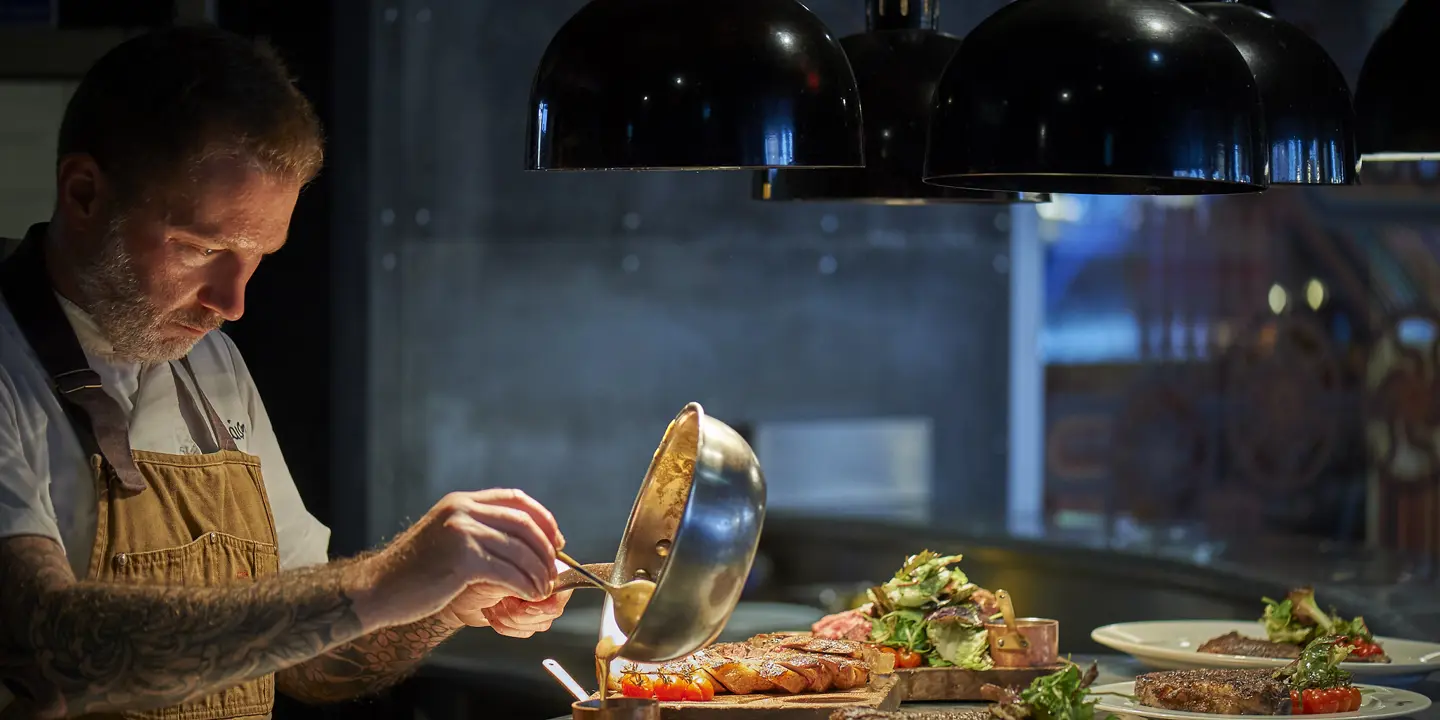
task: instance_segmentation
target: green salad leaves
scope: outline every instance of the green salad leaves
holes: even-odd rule
[[[1001,720],[1094,720],[1096,702],[1088,689],[1098,676],[1098,669],[1094,664],[1083,674],[1078,665],[1070,663],[1063,670],[1037,678],[1026,688],[1017,692],[988,684],[982,691],[995,702],[989,708],[991,716]]]
[[[904,648],[923,656],[930,666],[955,666],[983,671],[994,666],[989,653],[989,640],[979,606],[969,600],[978,589],[956,565],[963,557],[959,555],[941,555],[927,550],[908,558],[890,581],[869,590],[868,595],[874,607],[870,640],[883,645]]]
[[[1318,606],[1312,588],[1307,587],[1291,591],[1284,600],[1278,601],[1268,598],[1262,598],[1266,605],[1262,619],[1270,642],[1307,645],[1318,638],[1326,636],[1337,636],[1370,642],[1373,636],[1361,616],[1348,621],[1333,612],[1327,614]]]
[[[1295,691],[1301,691],[1312,688],[1330,688],[1348,685],[1351,681],[1351,673],[1341,668],[1340,663],[1344,662],[1350,653],[1350,648],[1341,642],[1339,637],[1319,637],[1306,645],[1298,658],[1288,665],[1276,671],[1275,677],[1284,681]]]

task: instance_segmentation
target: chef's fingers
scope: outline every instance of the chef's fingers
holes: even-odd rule
[[[540,503],[518,489],[491,489],[474,493],[480,502],[490,503],[514,508],[523,511],[532,516],[556,549],[563,549],[565,540],[552,513]]]
[[[548,592],[548,588],[543,591],[538,579],[538,571],[533,568],[528,572],[522,569],[522,564],[527,556],[532,566],[540,562],[524,542],[509,536],[467,515],[455,518],[449,521],[456,528],[467,534],[474,550],[473,565],[468,568],[470,579],[487,582],[506,588],[508,594],[541,600]]]
[[[464,592],[473,602],[484,602],[485,606],[492,606],[507,597],[514,597],[508,588],[483,580],[469,584]]]
[[[541,625],[546,625],[559,615],[553,612],[533,613],[531,604],[512,597],[492,608],[493,614],[502,618],[507,625],[521,629],[532,630]]]
[[[506,624],[517,631],[531,633],[536,633],[548,631],[553,623],[553,619],[549,619],[539,622],[529,624],[521,623],[513,620],[506,620]]]
[[[494,614],[487,611],[487,619],[489,619],[491,627],[498,633],[508,637],[527,638],[533,635],[535,631],[514,626],[509,622],[509,618],[503,617],[498,614]]]
[[[513,615],[505,617],[503,621],[507,626],[520,630],[532,632],[542,632],[549,629],[555,618],[552,616],[538,616],[534,617],[523,615]]]
[[[555,546],[533,515],[522,510],[502,504],[488,503],[475,503],[469,508],[469,512],[480,521],[512,536],[518,537],[528,544],[537,556],[541,559],[544,573],[540,577],[551,580],[559,574],[555,566]]]
[[[567,604],[573,591],[564,591],[539,601],[524,603],[522,611],[529,615],[541,615],[546,614],[559,615]]]
[[[524,579],[523,584],[518,585],[515,596],[528,600],[539,600],[545,598],[550,592],[552,581],[544,572],[544,565],[525,542],[496,529],[487,527],[487,534],[482,541],[483,550],[492,561],[490,565],[495,568],[507,566],[520,574]],[[502,584],[506,583],[507,577],[503,573],[495,579]]]

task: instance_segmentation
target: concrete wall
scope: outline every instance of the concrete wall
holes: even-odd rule
[[[553,508],[577,552],[588,559],[611,554],[641,477],[670,417],[692,399],[730,423],[907,416],[932,420],[934,519],[947,524],[987,521],[1004,514],[1008,283],[1006,208],[875,208],[851,206],[768,206],[750,201],[744,174],[528,174],[522,171],[525,110],[531,73],[549,37],[582,2],[510,3],[449,0],[383,5],[376,60],[375,197],[375,412],[374,457],[370,528],[375,539],[391,534],[449,489],[503,485],[522,486]],[[862,3],[833,0],[810,4],[839,36],[863,27]],[[944,27],[964,33],[979,3],[955,4]],[[824,490],[825,475],[769,479]]]

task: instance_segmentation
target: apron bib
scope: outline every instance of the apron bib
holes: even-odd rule
[[[274,521],[257,458],[238,450],[224,423],[203,392],[187,358],[169,365],[180,402],[178,413],[208,426],[207,437],[194,439],[208,453],[183,455],[130,450],[127,421],[90,366],[53,292],[43,261],[44,224],[31,227],[22,246],[0,266],[0,292],[45,370],[90,458],[98,506],[95,540],[90,550],[88,578],[93,581],[170,586],[210,587],[250,582],[279,573],[279,556]],[[275,683],[273,673],[179,706],[150,711],[83,717],[171,720],[220,720],[269,717],[273,709]]]

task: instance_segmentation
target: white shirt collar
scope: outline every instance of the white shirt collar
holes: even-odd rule
[[[71,325],[82,348],[90,355],[108,358],[114,354],[113,345],[92,317],[78,306],[57,293],[55,294]]]

